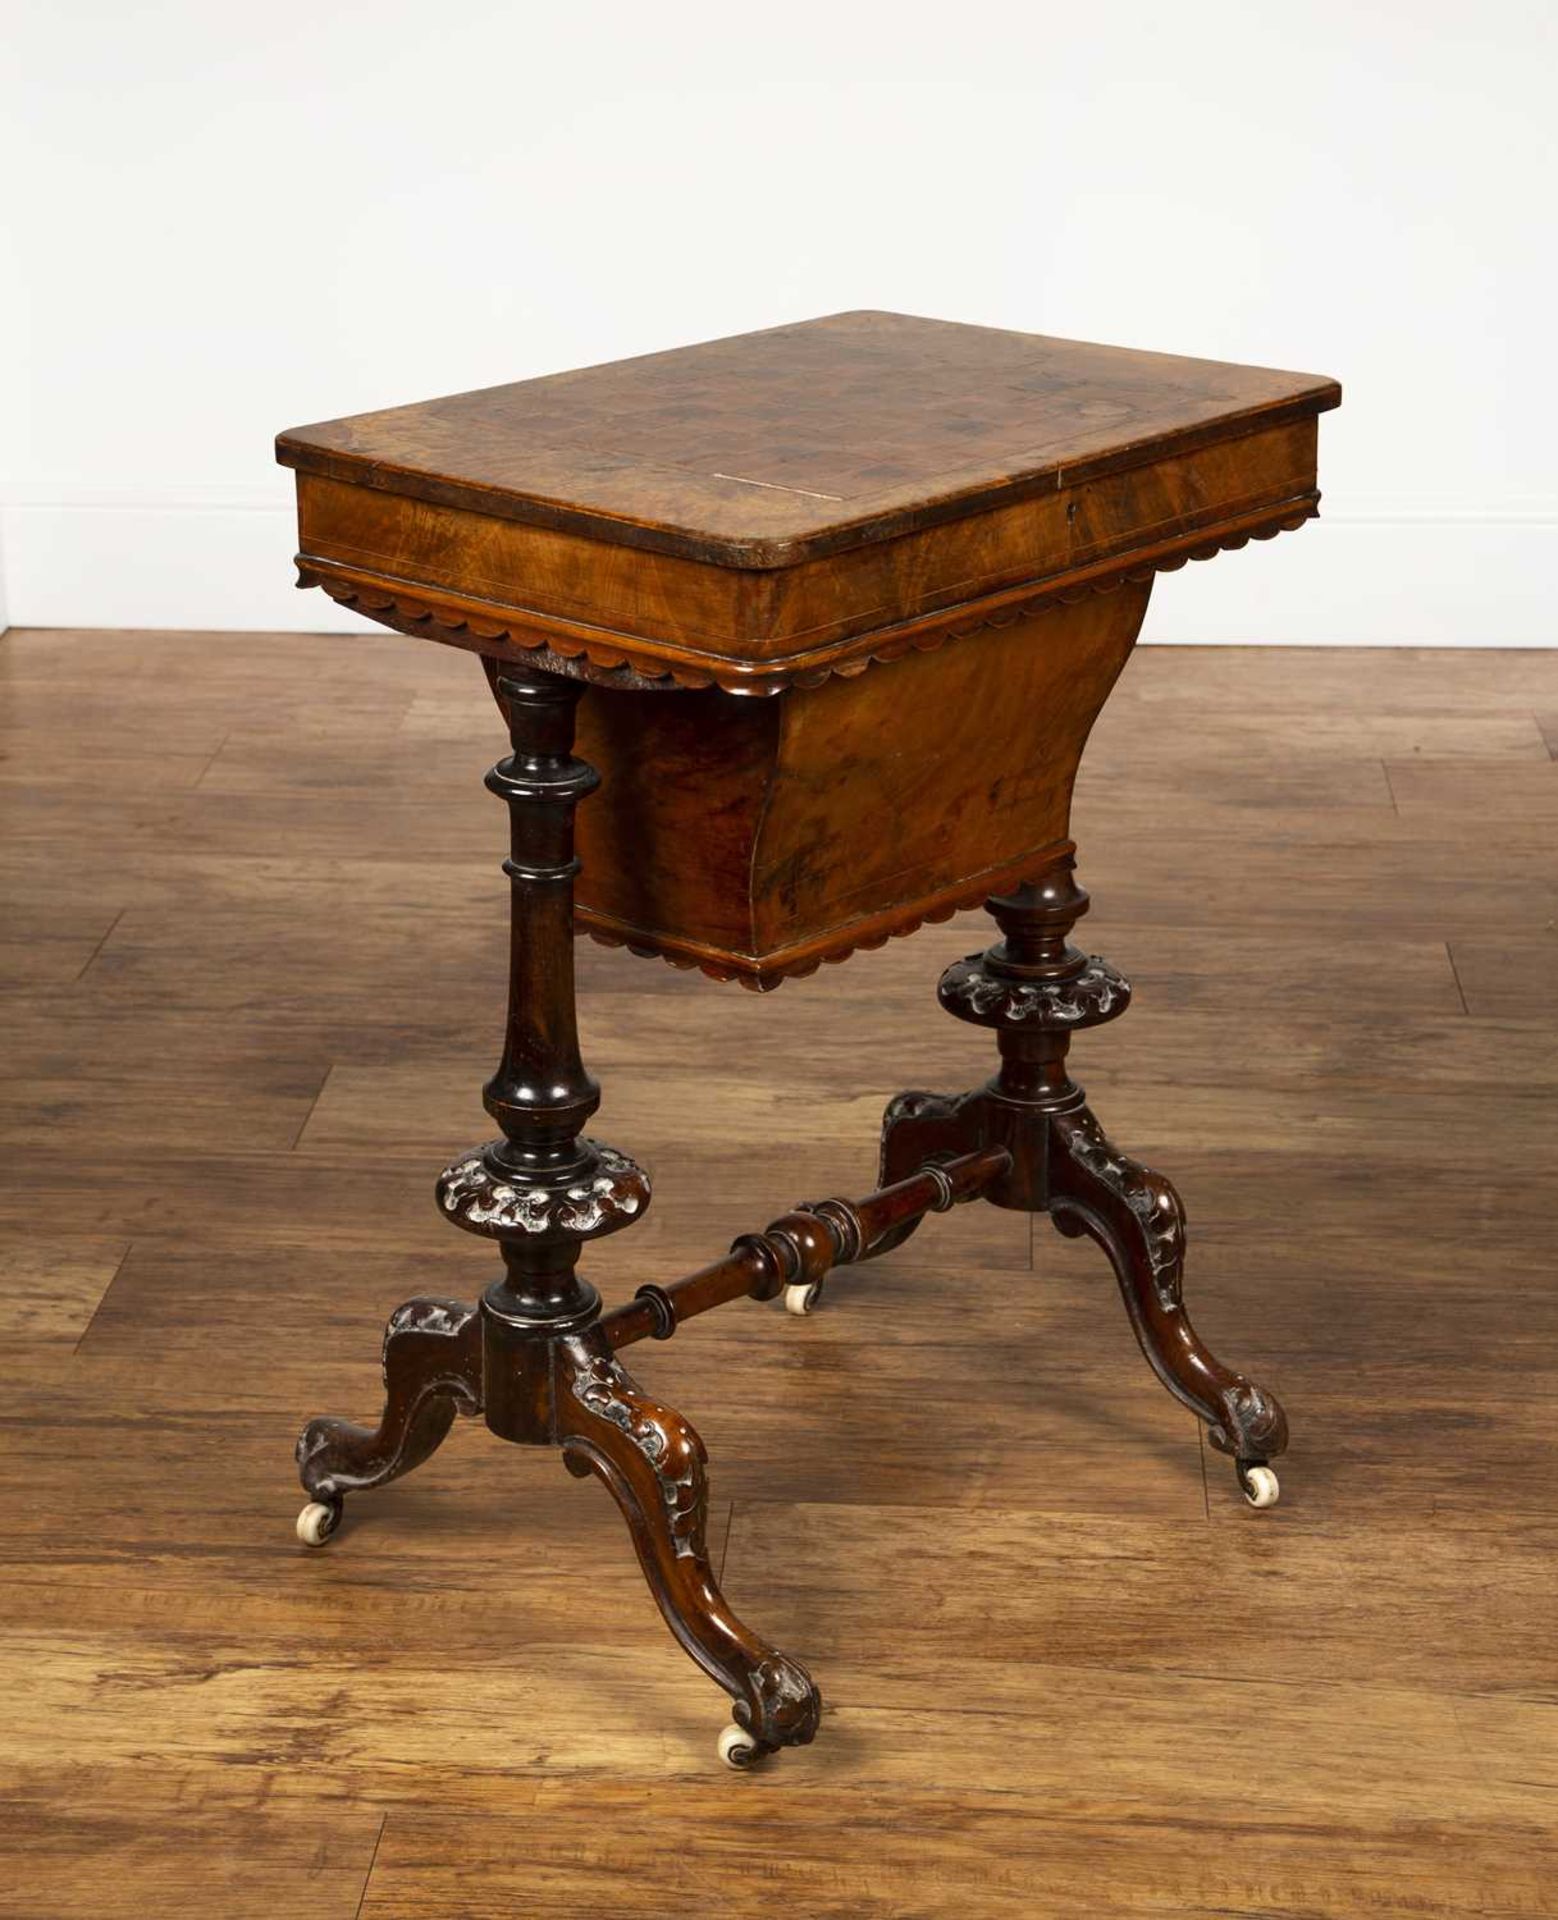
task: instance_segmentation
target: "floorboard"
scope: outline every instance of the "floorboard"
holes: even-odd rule
[[[634,1356],[635,1370],[695,1419],[711,1450],[715,1538],[732,1603],[817,1672],[827,1704],[819,1742],[751,1778],[724,1775],[712,1755],[724,1702],[665,1636],[609,1498],[468,1425],[419,1473],[362,1501],[328,1554],[295,1547],[292,1436],[311,1412],[374,1413],[381,1321],[409,1293],[475,1294],[491,1261],[432,1205],[437,1169],[487,1130],[478,1090],[496,1055],[505,971],[501,820],[479,778],[501,746],[486,686],[466,655],[395,638],[10,631],[0,641],[0,1294],[10,1345],[0,1476],[0,1913],[50,1920],[159,1911],[229,1920],[483,1920],[612,1914],[872,1920],[1068,1916],[1548,1916],[1558,1880],[1558,1298],[1551,1285],[1558,988],[1558,653],[1159,648],[1137,655],[1099,724],[1076,799],[1089,940],[1135,981],[1130,1017],[1080,1040],[1077,1068],[1113,1135],[1175,1175],[1191,1210],[1188,1301],[1216,1350],[1281,1393],[1295,1425],[1279,1509],[1252,1515],[1194,1424],[1149,1378],[1097,1253],[1023,1217],[972,1207],[934,1221],[892,1260],[838,1276],[806,1322],[744,1302]],[[881,1102],[904,1085],[959,1090],[991,1070],[983,1037],[938,1013],[935,975],[989,935],[967,914],[763,998],[580,943],[584,1051],[606,1086],[600,1129],[651,1166],[657,1200],[641,1227],[591,1249],[590,1270],[610,1300],[689,1270],[802,1197],[869,1189]]]

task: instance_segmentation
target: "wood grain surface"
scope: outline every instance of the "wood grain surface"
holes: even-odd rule
[[[160,1913],[228,1920],[510,1920],[547,1915],[935,1917],[1552,1915],[1558,1875],[1558,1298],[1551,1285],[1557,655],[1148,649],[1132,658],[1093,736],[1072,819],[1093,911],[1081,932],[1134,979],[1131,1017],[1079,1039],[1073,1063],[1115,1138],[1170,1171],[1189,1204],[1193,1309],[1213,1344],[1280,1393],[1294,1422],[1279,1509],[1253,1515],[1142,1365],[1097,1250],[990,1207],[934,1218],[901,1253],[837,1279],[815,1317],[737,1305],[633,1353],[635,1370],[695,1419],[709,1445],[720,1577],[734,1605],[813,1668],[828,1704],[822,1739],[750,1778],[719,1770],[711,1748],[725,1703],[665,1635],[609,1500],[550,1456],[462,1430],[418,1474],[359,1501],[351,1529],[323,1555],[294,1545],[293,1434],[306,1413],[377,1411],[376,1342],[387,1309],[418,1290],[473,1297],[495,1262],[436,1215],[433,1174],[485,1127],[476,1092],[494,1062],[505,975],[503,818],[480,785],[503,731],[471,661],[406,639],[10,632],[0,642],[0,1285],[9,1337],[0,1475],[0,1912],[33,1920]],[[581,945],[584,1056],[604,1084],[601,1129],[653,1171],[657,1198],[641,1227],[590,1247],[584,1268],[612,1301],[695,1268],[799,1198],[869,1188],[881,1100],[904,1085],[969,1086],[990,1070],[985,1036],[938,1011],[936,974],[991,934],[968,914],[761,998]]]
[[[299,579],[391,628],[618,687],[708,687],[763,697],[928,649],[1070,600],[1299,526],[1316,513],[1317,415],[1340,404],[1340,387],[1324,378],[865,311],[283,432],[276,457],[297,472]]]
[[[1146,352],[885,312],[856,311],[294,429],[278,435],[278,457],[299,471],[726,565],[783,566],[1024,496],[1151,461],[1178,450],[1309,417],[1340,402],[1338,385],[1325,377]]]
[[[597,938],[762,990],[987,898],[1043,871],[1066,839],[1073,782],[1090,728],[1136,641],[1150,591],[1145,581],[1044,611],[951,647],[909,656],[886,670],[790,690],[775,701],[736,700],[716,691],[681,694],[590,689],[579,710],[579,751],[604,776],[601,790],[580,813],[576,916]]]

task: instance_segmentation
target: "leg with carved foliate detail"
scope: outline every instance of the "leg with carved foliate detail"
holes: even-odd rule
[[[377,1430],[317,1419],[304,1432],[297,1457],[310,1502],[298,1524],[301,1537],[318,1546],[337,1526],[345,1492],[377,1485],[415,1466],[443,1441],[456,1411],[481,1413],[493,1434],[519,1445],[560,1447],[571,1471],[601,1477],[624,1512],[650,1586],[677,1640],[736,1702],[719,1751],[731,1767],[815,1737],[821,1698],[804,1668],[745,1629],[721,1596],[706,1549],[707,1491],[703,1443],[681,1415],[640,1392],[613,1356],[617,1345],[642,1337],[666,1338],[695,1306],[815,1284],[831,1264],[856,1257],[866,1232],[859,1211],[839,1200],[787,1214],[764,1236],[743,1236],[742,1255],[691,1276],[690,1288],[642,1287],[632,1306],[605,1317],[596,1287],[578,1271],[582,1248],[639,1220],[650,1202],[650,1179],[627,1155],[583,1132],[601,1096],[579,1053],[573,963],[574,812],[599,778],[572,750],[581,683],[524,665],[492,667],[494,689],[509,726],[512,751],[488,772],[487,784],[510,808],[510,969],[507,1023],[498,1067],[484,1088],[484,1104],[502,1136],[464,1151],[447,1166],[434,1187],[441,1212],[458,1228],[497,1247],[503,1266],[476,1306],[415,1300],[392,1318],[385,1346],[386,1408]],[[912,1187],[863,1202],[865,1220],[895,1224],[905,1210],[969,1198],[1005,1159],[990,1155],[934,1177],[932,1194]]]
[[[1131,1322],[1145,1357],[1164,1386],[1207,1424],[1210,1443],[1236,1460],[1240,1483],[1252,1505],[1271,1505],[1277,1496],[1277,1481],[1269,1463],[1287,1444],[1286,1416],[1273,1395],[1219,1363],[1195,1332],[1181,1298],[1186,1219],[1177,1191],[1165,1177],[1113,1148],[1090,1111],[1084,1109],[1054,1119],[1050,1169],[1050,1213],[1057,1230],[1071,1237],[1087,1234],[1104,1249],[1116,1273]]]
[[[482,1342],[476,1309],[455,1302],[418,1298],[397,1309],[388,1323],[383,1346],[384,1410],[378,1428],[364,1428],[336,1418],[311,1420],[298,1440],[297,1459],[301,1481],[310,1496],[297,1521],[298,1537],[308,1546],[322,1546],[340,1524],[344,1494],[376,1487],[407,1472],[426,1460],[444,1440],[458,1411],[474,1415],[482,1406]]]
[[[884,1113],[879,1154],[879,1187],[887,1187],[914,1174],[926,1165],[944,1162],[977,1149],[979,1142],[978,1124],[971,1124],[964,1111],[975,1096],[948,1096],[922,1091],[910,1091],[894,1097]],[[876,1259],[904,1244],[918,1229],[926,1215],[917,1214],[872,1243],[860,1259]]]
[[[558,1358],[565,1379],[556,1396],[556,1417],[566,1465],[579,1477],[593,1471],[609,1488],[625,1516],[648,1583],[673,1634],[692,1659],[734,1699],[734,1724],[720,1740],[720,1754],[730,1766],[744,1767],[783,1746],[807,1744],[817,1732],[821,1702],[817,1688],[801,1664],[755,1637],[732,1613],[716,1582],[706,1545],[708,1490],[703,1442],[685,1418],[638,1388],[599,1336],[585,1334],[564,1342]]]
[[[883,1125],[883,1183],[953,1156],[999,1147],[1009,1154],[1009,1169],[986,1187],[984,1196],[1000,1208],[1049,1213],[1065,1235],[1090,1234],[1113,1263],[1140,1346],[1164,1386],[1206,1422],[1213,1445],[1234,1457],[1244,1495],[1257,1507],[1274,1505],[1280,1489],[1269,1462],[1287,1446],[1286,1419],[1274,1396],[1216,1361],[1191,1327],[1180,1297],[1185,1218],[1177,1193],[1166,1179],[1112,1148],[1068,1072],[1067,1057],[1074,1034],[1117,1018],[1130,1005],[1131,987],[1110,963],[1071,946],[1068,935],[1088,906],[1088,895],[1075,882],[1069,843],[1032,882],[986,903],[1004,935],[999,943],[949,966],[938,985],[939,1001],[955,1017],[993,1031],[1001,1058],[1000,1072],[983,1087],[958,1097],[912,1092],[891,1102]],[[870,1247],[868,1258],[903,1243],[918,1221],[893,1229]]]

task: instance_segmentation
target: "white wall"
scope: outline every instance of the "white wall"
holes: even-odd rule
[[[0,540],[15,623],[241,627],[344,625],[349,616],[290,589],[288,478],[269,464],[278,427],[860,305],[1326,372],[1344,380],[1347,404],[1321,424],[1325,522],[1161,583],[1149,630],[1158,638],[1491,644],[1552,642],[1558,493],[1546,456],[1558,439],[1551,366],[1558,8],[1515,0],[1312,0],[1297,9],[1238,0],[936,5],[517,4],[411,0],[31,4],[11,3],[0,136]]]

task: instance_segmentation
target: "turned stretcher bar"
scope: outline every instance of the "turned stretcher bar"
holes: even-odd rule
[[[650,1283],[638,1288],[632,1300],[602,1315],[601,1328],[614,1351],[646,1338],[670,1339],[683,1321],[740,1297],[768,1301],[787,1289],[810,1294],[834,1267],[857,1263],[883,1250],[887,1237],[932,1211],[941,1212],[979,1196],[1011,1167],[1011,1153],[997,1146],[931,1165],[856,1202],[836,1198],[800,1206],[774,1221],[762,1233],[739,1236],[727,1256],[665,1287]]]

